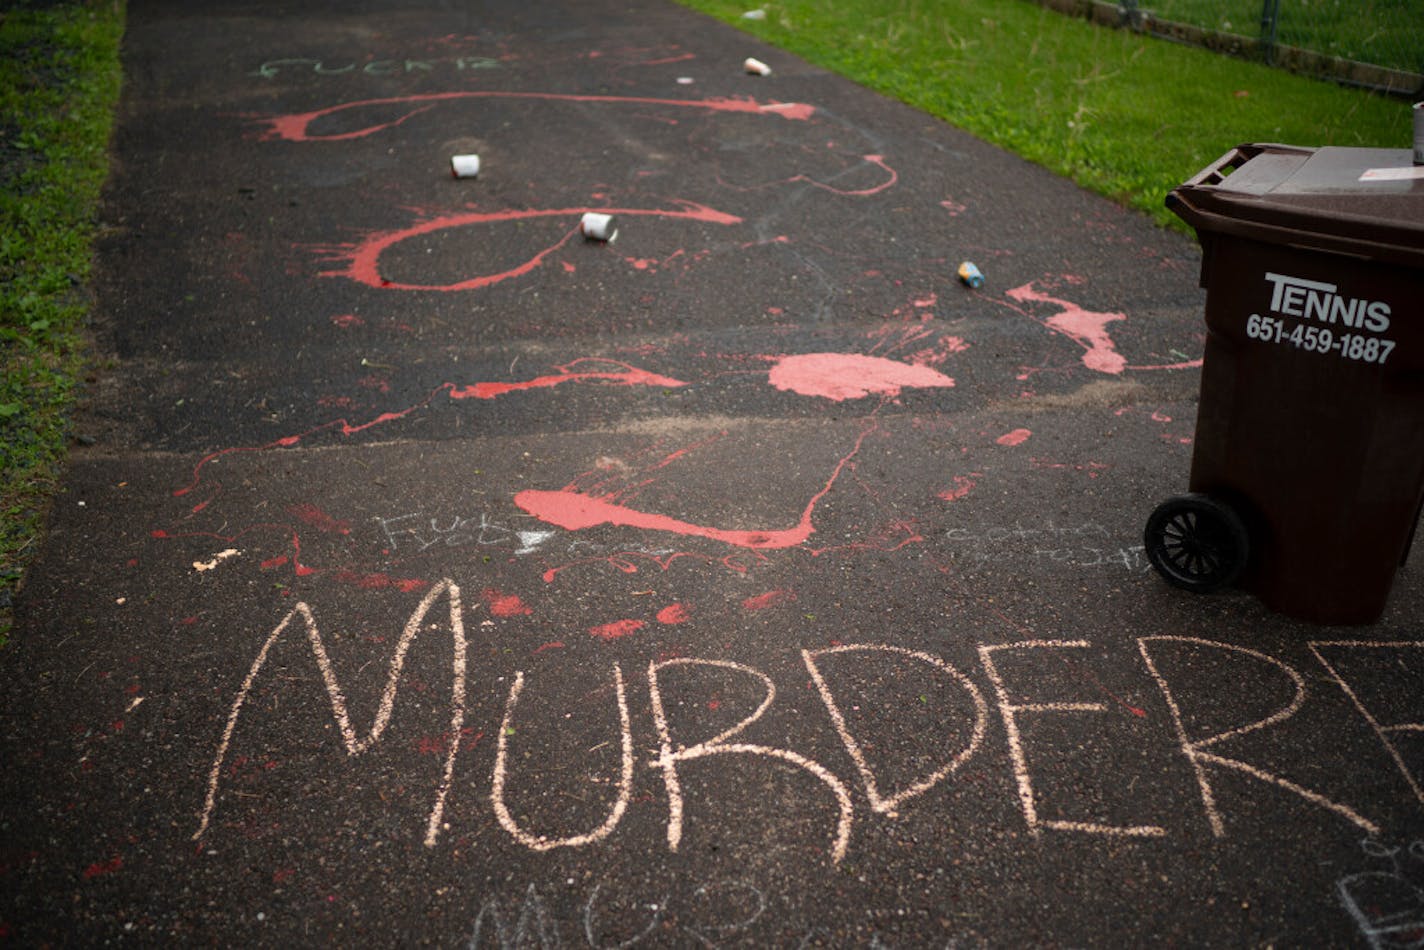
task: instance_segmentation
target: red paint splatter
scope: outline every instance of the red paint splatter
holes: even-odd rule
[[[956,217],[967,209],[966,205],[958,202],[951,198],[940,201],[940,205],[948,211],[951,217]]]
[[[645,386],[675,388],[686,386],[685,382],[645,371],[617,361],[586,358],[558,367],[559,373],[514,383],[482,382],[463,387],[451,387],[449,394],[451,399],[493,399],[511,392],[553,387],[568,382],[605,382],[627,386]],[[574,367],[586,362],[611,364],[620,368],[614,371],[575,371]]]
[[[814,531],[812,518],[815,508],[831,489],[845,467],[859,451],[866,437],[875,429],[871,425],[860,434],[853,449],[837,463],[828,481],[808,502],[795,527],[762,531],[733,530],[699,525],[662,515],[640,511],[621,504],[568,489],[555,491],[531,489],[520,492],[514,498],[515,504],[525,511],[544,521],[569,530],[578,530],[606,524],[669,532],[686,536],[701,537],[755,550],[783,549],[803,544]]]
[[[262,561],[260,567],[264,570],[271,569],[285,565],[289,560],[286,555],[280,555],[273,558]]]
[[[349,329],[355,327],[363,326],[366,322],[361,318],[354,314],[343,314],[341,315],[333,315],[330,319],[332,324],[342,329]]]
[[[966,497],[972,492],[976,485],[974,479],[968,476],[953,476],[954,487],[950,488],[938,493],[937,497],[948,502],[957,501]]]
[[[351,530],[349,522],[336,519],[312,504],[300,504],[288,507],[288,512],[304,523],[326,533],[349,535]]]
[[[676,603],[663,608],[656,616],[659,623],[670,625],[682,623],[690,619],[690,611],[682,604]]]
[[[749,610],[762,610],[777,606],[792,603],[797,599],[793,591],[778,589],[745,599],[742,603],[743,608]]]
[[[95,862],[87,867],[82,873],[84,879],[89,880],[122,870],[124,863],[121,855],[115,855],[106,861]]]
[[[1120,355],[1107,331],[1107,324],[1126,319],[1125,314],[1118,312],[1097,312],[1087,311],[1078,305],[1035,290],[1034,282],[1006,291],[1006,296],[1021,303],[1031,302],[1046,303],[1062,308],[1060,313],[1041,322],[1046,328],[1071,338],[1086,350],[1081,362],[1088,368],[1110,374],[1121,374],[1126,367],[1126,359]]]
[[[625,637],[634,633],[645,626],[645,621],[634,619],[624,619],[589,629],[590,634],[602,640],[609,641]]]
[[[509,617],[530,615],[534,612],[516,595],[507,595],[493,589],[487,589],[483,593],[492,614],[499,617]]]
[[[1011,447],[1021,445],[1030,438],[1032,434],[1030,429],[1025,428],[1019,428],[1006,433],[995,440],[997,445]]]
[[[405,578],[393,578],[383,573],[364,573],[342,570],[331,576],[337,582],[349,584],[365,590],[381,590],[391,588],[406,593],[422,590],[430,586],[430,582],[421,579]],[[311,573],[314,569],[306,568],[307,573]]]
[[[740,224],[742,219],[690,201],[678,201],[676,209],[581,207],[553,209],[519,209],[491,212],[467,212],[445,215],[393,231],[372,233],[358,244],[317,249],[334,260],[346,260],[345,267],[323,272],[321,276],[344,277],[373,288],[412,291],[460,292],[483,288],[532,272],[551,254],[561,248],[579,233],[578,221],[584,213],[592,211],[621,216],[646,216],[697,221],[725,225]],[[498,273],[477,276],[446,284],[424,284],[400,282],[383,278],[378,267],[381,255],[392,247],[409,239],[445,230],[538,218],[563,218],[572,222],[569,230],[553,244],[539,251],[522,263]]]
[[[550,641],[541,645],[531,652],[535,655],[549,650],[566,648],[564,641]]]
[[[782,357],[768,374],[771,385],[777,389],[839,401],[875,394],[897,397],[903,388],[946,388],[955,386],[954,379],[926,366],[908,364],[880,357],[853,353],[815,353]]]
[[[356,101],[303,113],[258,119],[270,127],[262,138],[302,142],[352,140],[395,127],[443,102],[475,99],[498,98],[621,105],[627,104],[698,109],[709,111],[779,116],[791,120],[807,121],[815,112],[815,107],[806,104],[777,102],[759,103],[752,99],[714,98],[699,100],[680,100],[632,97],[497,91],[461,91]],[[414,106],[410,111],[395,119],[346,132],[319,135],[310,133],[310,125],[319,119],[365,108],[378,108],[391,105]]]

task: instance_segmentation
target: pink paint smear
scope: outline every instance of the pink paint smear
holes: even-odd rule
[[[716,98],[688,100],[635,97],[496,91],[461,91],[355,101],[306,112],[258,119],[269,127],[263,139],[277,139],[295,142],[326,142],[356,139],[392,128],[445,102],[482,99],[506,99],[593,104],[649,106],[782,117],[791,120],[807,120],[816,112],[815,107],[806,104],[777,102],[760,103],[750,98]],[[311,125],[321,119],[359,110],[388,106],[410,106],[409,111],[392,120],[373,124],[349,131],[323,135],[310,132]]]
[[[1061,312],[1041,322],[1049,329],[1072,339],[1087,351],[1081,360],[1088,369],[1111,374],[1121,374],[1126,367],[1126,361],[1118,352],[1106,328],[1109,323],[1127,319],[1124,313],[1116,312],[1097,312],[1087,311],[1078,305],[1035,290],[1032,282],[1005,292],[1008,297],[1021,303],[1033,302],[1050,304],[1062,308]]]
[[[815,353],[781,357],[768,375],[771,385],[780,390],[837,401],[858,398],[873,394],[895,397],[905,388],[949,388],[955,385],[953,379],[927,366],[907,364],[881,357],[850,353]]]
[[[315,248],[316,253],[346,264],[338,269],[321,272],[323,277],[344,277],[373,288],[406,291],[462,292],[484,288],[532,272],[579,233],[578,222],[583,214],[590,211],[621,216],[644,216],[727,225],[740,224],[742,219],[693,202],[679,201],[674,209],[585,207],[509,210],[490,212],[464,212],[445,215],[397,230],[370,234],[355,244]],[[379,267],[380,256],[394,246],[412,238],[451,229],[539,218],[565,218],[571,222],[570,229],[553,244],[538,251],[526,261],[498,273],[476,276],[446,284],[427,284],[393,281],[382,277]]]
[[[1009,447],[1017,446],[1022,444],[1030,438],[1032,434],[1030,429],[1024,428],[1018,428],[1007,433],[999,437],[995,440],[997,445]]]
[[[645,626],[645,621],[634,619],[624,619],[589,629],[590,634],[597,638],[607,641],[623,638],[636,632]]]
[[[859,451],[873,427],[862,432],[851,452],[839,461],[827,482],[808,502],[795,526],[789,528],[756,531],[726,529],[696,524],[662,515],[638,510],[609,500],[568,489],[554,491],[531,489],[520,492],[513,498],[516,505],[536,518],[571,531],[587,529],[604,524],[665,532],[692,537],[700,537],[754,550],[770,550],[791,548],[805,543],[814,531],[812,519],[816,506],[829,492],[844,469]]]

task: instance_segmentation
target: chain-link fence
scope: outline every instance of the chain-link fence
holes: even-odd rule
[[[1235,55],[1253,58],[1287,69],[1402,96],[1424,95],[1424,0],[1117,0],[1036,0],[1058,10]]]

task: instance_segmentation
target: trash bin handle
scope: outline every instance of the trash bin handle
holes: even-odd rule
[[[1232,173],[1263,152],[1270,151],[1276,153],[1284,152],[1307,155],[1312,154],[1316,150],[1287,145],[1271,144],[1242,144],[1230,150],[1185,183],[1185,186],[1216,186]]]

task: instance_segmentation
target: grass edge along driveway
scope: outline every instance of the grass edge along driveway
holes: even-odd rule
[[[11,599],[35,550],[67,453],[70,417],[79,386],[93,355],[85,333],[89,311],[88,285],[100,192],[108,170],[108,144],[120,87],[119,47],[125,16],[122,0],[78,0],[30,5],[21,0],[0,11],[0,644],[4,643],[12,626]]]
[[[1166,193],[1236,145],[1250,142],[1407,148],[1412,140],[1410,103],[1190,47],[1061,15],[1027,0],[775,0],[762,5],[734,0],[678,0],[815,64],[935,116],[1109,198],[1146,212],[1162,225],[1187,230],[1162,204]],[[752,8],[765,12],[759,20],[742,16]]]

